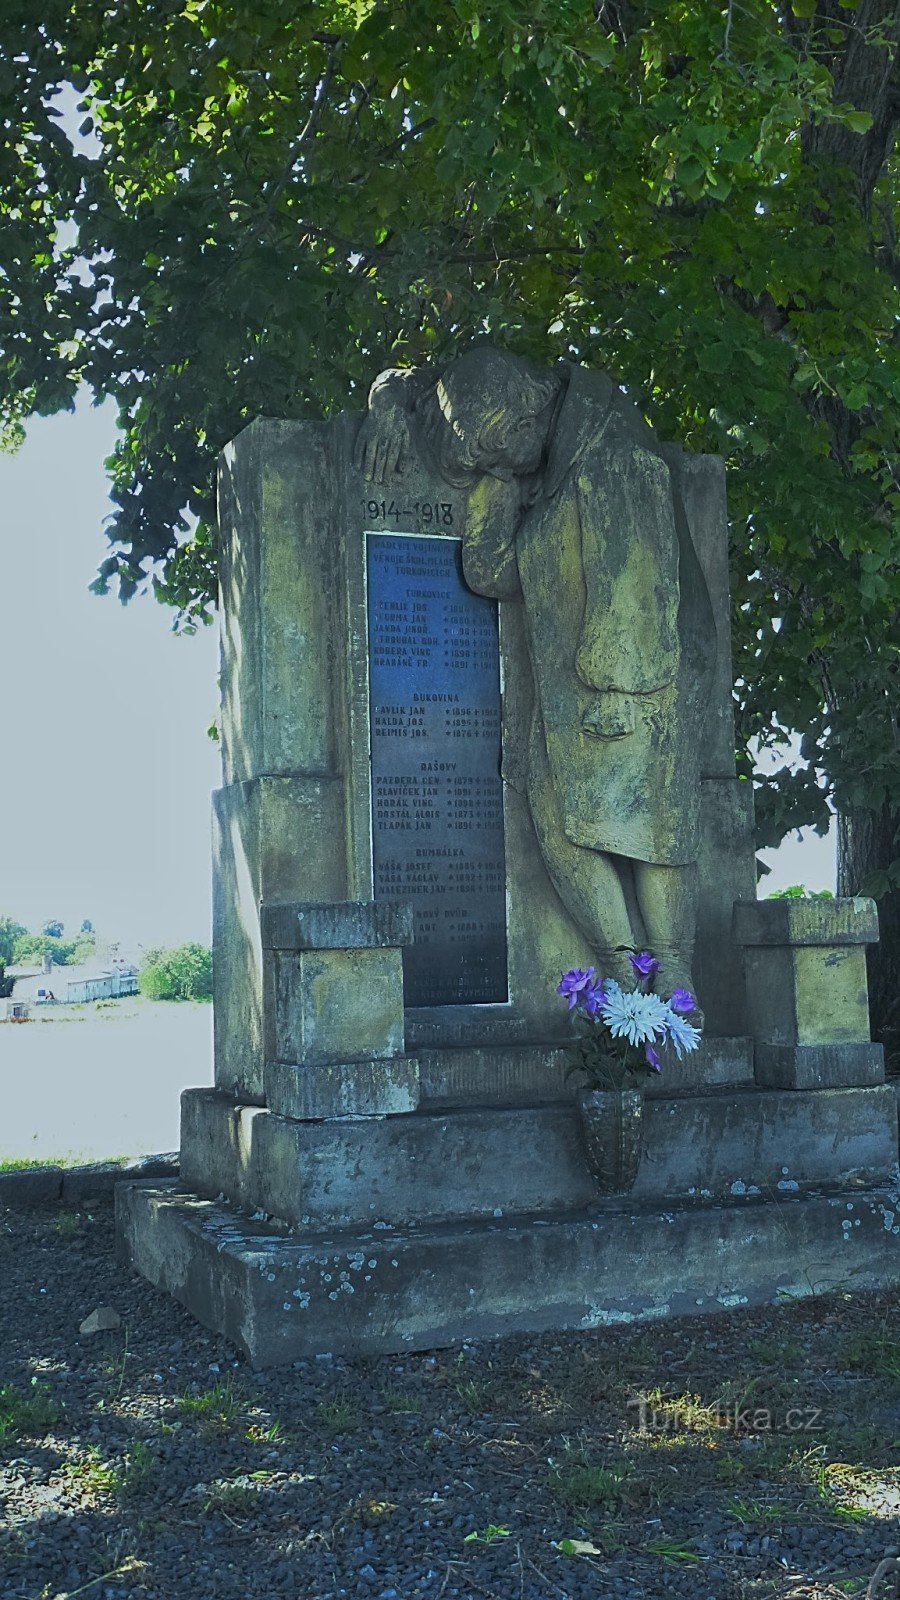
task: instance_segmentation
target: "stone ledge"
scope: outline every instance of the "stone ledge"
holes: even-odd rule
[[[756,1047],[756,1081],[761,1087],[791,1090],[807,1090],[873,1086],[884,1084],[884,1051],[880,1044],[859,1042],[815,1045],[776,1045],[759,1042]]]
[[[399,1115],[412,1113],[417,1109],[420,1097],[418,1064],[415,1058],[401,1055],[388,1059],[306,1066],[280,1062],[269,1063],[265,1069],[266,1102],[271,1112],[300,1121]]]
[[[146,1157],[134,1162],[104,1162],[68,1168],[53,1166],[19,1169],[0,1173],[0,1204],[25,1206],[41,1204],[59,1200],[76,1204],[83,1203],[89,1198],[112,1195],[117,1184],[124,1180],[162,1179],[177,1178],[179,1171],[179,1156],[175,1153]]]
[[[201,1323],[227,1338],[259,1368],[328,1353],[358,1356],[440,1348],[465,1340],[522,1332],[591,1328],[668,1316],[707,1314],[842,1289],[884,1289],[900,1282],[900,1197],[892,1190],[809,1196],[788,1200],[661,1210],[635,1210],[609,1204],[566,1217],[413,1230],[390,1230],[299,1239],[242,1218],[229,1208],[168,1187],[130,1182],[118,1185],[116,1198],[119,1259],[180,1301]]]
[[[561,1101],[571,1102],[578,1082],[576,1075],[566,1076],[570,1059],[564,1045],[512,1045],[422,1047],[415,1049],[419,1062],[423,1109],[449,1109],[455,1107],[532,1105]],[[647,1098],[668,1098],[722,1088],[753,1088],[753,1043],[749,1038],[703,1038],[699,1050],[679,1061],[667,1061],[660,1076],[648,1075],[644,1086]]]
[[[263,903],[260,910],[262,944],[265,949],[300,951],[401,947],[414,943],[412,908],[406,903],[389,901],[330,903]]]
[[[846,897],[834,899],[785,899],[758,901],[736,901],[733,913],[733,935],[737,943],[746,946],[834,946],[876,943],[879,937],[877,909],[874,901],[865,897]]]

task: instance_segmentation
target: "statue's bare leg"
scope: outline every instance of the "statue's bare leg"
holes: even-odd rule
[[[551,777],[542,732],[536,730],[531,741],[528,795],[532,816],[547,871],[565,906],[582,931],[595,956],[599,972],[631,985],[634,976],[625,954],[615,947],[641,948],[646,941],[643,927],[636,928],[616,861],[611,855],[573,844],[565,835],[561,808]]]
[[[697,871],[695,865],[665,866],[635,861],[634,866],[635,887],[647,937],[647,945],[661,963],[655,986],[658,993],[668,995],[679,986],[695,992],[691,972],[697,909]]]

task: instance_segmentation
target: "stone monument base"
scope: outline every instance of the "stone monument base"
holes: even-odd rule
[[[589,1328],[668,1315],[708,1313],[836,1290],[881,1288],[900,1279],[900,1198],[895,1187],[672,1206],[663,1208],[609,1200],[575,1213],[427,1226],[298,1235],[246,1217],[227,1205],[185,1194],[177,1185],[150,1181],[121,1184],[116,1195],[120,1247],[128,1263],[187,1307],[198,1320],[230,1340],[258,1367],[281,1364],[327,1352],[358,1356],[437,1348],[461,1340],[515,1332]]]
[[[900,1280],[900,1193],[897,1189],[897,1103],[891,1086],[774,1089],[755,1086],[747,1040],[710,1040],[692,1065],[694,1092],[648,1094],[644,1105],[643,1162],[629,1194],[598,1200],[588,1174],[562,1051],[542,1047],[426,1052],[419,1062],[422,1102],[413,1114],[302,1119],[239,1101],[220,1090],[188,1090],[183,1097],[181,1184],[127,1183],[116,1195],[122,1258],[262,1366],[322,1353],[371,1354],[441,1346],[466,1338],[701,1312],[846,1287],[878,1287]]]

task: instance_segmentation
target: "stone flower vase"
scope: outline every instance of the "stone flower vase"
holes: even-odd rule
[[[642,1122],[644,1097],[641,1089],[583,1089],[576,1095],[576,1102],[588,1168],[599,1192],[609,1194],[626,1192],[633,1187],[640,1164],[642,1149]]]

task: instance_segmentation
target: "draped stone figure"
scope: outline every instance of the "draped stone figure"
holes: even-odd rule
[[[498,349],[481,345],[439,370],[388,371],[375,380],[356,448],[357,463],[371,480],[387,484],[401,476],[410,449],[468,496],[462,551],[465,579],[474,592],[523,605],[533,681],[512,687],[504,708],[503,776],[526,793],[541,851],[558,894],[590,944],[601,973],[630,980],[625,948],[651,949],[660,961],[659,992],[693,986],[690,971],[696,921],[700,722],[715,663],[715,629],[711,603],[670,462],[674,447],[661,445],[634,406],[605,375],[565,363],[550,372]]]

